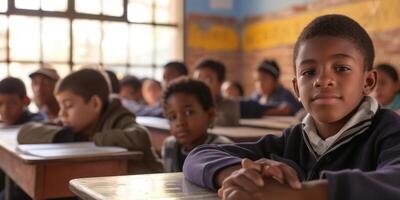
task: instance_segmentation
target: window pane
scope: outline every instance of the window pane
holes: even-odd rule
[[[40,22],[38,17],[11,16],[9,21],[10,29],[10,39],[9,43],[10,49],[10,56],[12,60],[38,61],[40,56],[40,48],[39,50],[40,42],[40,28],[39,24]],[[29,38],[27,34],[27,33],[29,33]]]
[[[110,22],[104,22],[103,25],[103,41],[102,45],[103,55],[103,62],[106,64],[112,64],[127,63],[128,61],[127,57],[128,45],[128,25],[124,23]]]
[[[38,64],[29,64],[15,63],[11,63],[9,67],[10,72],[10,76],[12,76],[20,78],[24,83],[26,87],[29,98],[30,97],[34,96],[33,95],[31,87],[31,81],[29,77],[29,73],[30,74],[39,68],[41,66]]]
[[[7,46],[6,33],[8,24],[7,17],[5,16],[0,16],[0,25],[1,23],[0,30],[0,61],[4,61],[6,58],[6,50]]]
[[[115,73],[118,79],[121,80],[127,73],[127,68],[128,70],[127,66],[105,66],[105,69],[108,70],[109,70]]]
[[[16,8],[24,9],[39,10],[40,6],[40,0],[15,0],[15,4]]]
[[[158,23],[176,23],[177,15],[177,1],[175,0],[156,0],[155,20]]]
[[[102,11],[104,15],[118,16],[122,16],[124,11],[123,8],[123,0],[103,0],[103,3],[102,7],[103,7]]]
[[[128,7],[128,20],[132,22],[151,22],[152,20],[152,8],[153,0],[129,0]]]
[[[43,53],[43,61],[68,61],[69,55],[69,22],[67,19],[55,18],[43,18],[42,31]]]
[[[151,65],[153,62],[153,28],[152,26],[142,25],[131,25],[130,32],[130,50],[129,48],[130,56],[130,63],[133,64],[146,64]]]
[[[129,68],[129,74],[132,75],[136,76],[140,78],[148,78],[153,77],[153,68],[150,66],[134,66]]]
[[[159,65],[163,65],[168,62],[172,60],[176,60],[178,58],[177,53],[178,49],[180,49],[178,46],[177,34],[177,30],[176,28],[166,27],[156,27],[156,50],[155,48],[156,54],[155,52],[156,58],[156,64]]]
[[[0,0],[0,12],[6,12],[8,9],[8,0]]]
[[[62,78],[69,74],[71,72],[70,69],[69,65],[67,64],[56,64],[50,63],[51,67],[56,70],[60,77]]]
[[[73,20],[73,50],[74,51],[73,60],[75,62],[79,62],[83,63],[87,62],[91,63],[92,62],[98,63],[100,55],[100,39],[101,37],[100,22],[91,20]]]
[[[101,12],[101,0],[75,0],[75,9],[76,11],[81,13],[96,14],[100,14]]]
[[[7,64],[5,63],[0,63],[0,80],[1,80],[7,77],[8,76],[7,72],[8,74],[7,69]]]
[[[163,79],[163,74],[164,70],[163,66],[157,66],[154,71],[154,76],[153,78],[160,81],[161,83]]]
[[[65,11],[67,10],[68,2],[67,0],[41,0],[41,9],[47,11]]]

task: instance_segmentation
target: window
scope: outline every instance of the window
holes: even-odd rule
[[[0,0],[0,12],[6,12],[8,8],[8,0]]]
[[[43,61],[48,62],[62,62],[67,63],[69,56],[70,41],[69,40],[69,22],[67,19],[57,18],[48,18],[46,17],[42,19],[42,37],[41,42],[42,40],[43,54]]]
[[[41,9],[45,11],[57,11],[62,12],[67,10],[68,2],[67,0],[41,0]]]
[[[183,12],[182,0],[0,0],[0,78],[9,75],[17,76],[26,82],[27,88],[31,95],[29,74],[38,68],[44,63],[48,63],[57,70],[60,76],[65,76],[72,70],[76,70],[87,64],[100,65],[107,69],[113,70],[120,78],[128,73],[142,77],[161,78],[162,65],[171,60],[181,60],[182,50],[182,28],[178,26],[179,17]],[[12,8],[11,12],[8,7]]]
[[[23,61],[27,61],[38,62],[40,59],[40,22],[38,17],[13,16],[10,16],[9,20],[10,34],[9,38],[10,56],[11,60]]]
[[[7,17],[3,16],[0,15],[0,24],[3,24],[0,27],[0,62],[6,60],[7,49],[7,30],[8,22]],[[0,71],[2,72],[1,69]]]

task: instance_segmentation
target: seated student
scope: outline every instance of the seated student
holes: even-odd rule
[[[170,62],[165,65],[164,64],[163,81],[163,87],[164,87],[168,86],[169,82],[170,82],[175,79],[182,76],[186,76],[188,75],[188,71],[186,66],[185,64],[181,62],[173,61],[174,62]]]
[[[26,89],[24,83],[20,79],[12,77],[8,77],[0,81],[0,121],[3,121],[0,124],[0,133],[2,128],[9,128],[10,126],[21,125],[30,121],[40,121],[44,120],[43,116],[39,114],[34,114],[30,112],[27,107],[30,103],[30,100],[27,96]],[[3,171],[0,171],[0,190],[3,190],[0,193],[0,199],[4,199],[4,186],[5,175]],[[20,199],[25,199],[26,195],[14,196]],[[16,184],[12,183],[10,184],[14,186]],[[17,193],[16,190],[12,192]]]
[[[191,151],[184,164],[184,174],[186,178],[195,183],[214,190],[220,188],[218,194],[224,199],[297,199],[327,199],[336,200],[359,199],[398,199],[400,195],[400,117],[390,110],[380,108],[376,100],[368,96],[376,85],[377,73],[372,67],[374,59],[374,49],[372,41],[367,32],[355,21],[343,15],[325,15],[315,19],[303,29],[294,47],[295,78],[293,82],[295,91],[308,113],[302,123],[284,131],[283,136],[267,135],[257,142],[228,145],[204,145]]]
[[[161,83],[156,80],[152,79],[146,79],[143,81],[142,88],[142,94],[145,105],[143,106],[138,110],[136,110],[136,112],[138,116],[146,116],[163,117],[163,114],[160,102],[162,93],[162,90]],[[132,106],[127,106],[130,107]]]
[[[34,96],[34,100],[40,110],[40,112],[46,120],[51,120],[49,121],[55,120],[58,116],[59,106],[54,96],[54,90],[56,83],[59,79],[59,76],[56,70],[52,69],[50,65],[45,64],[45,66],[37,70],[29,75],[32,81],[31,85]]]
[[[134,115],[123,107],[118,99],[109,100],[110,88],[104,73],[94,69],[82,69],[68,75],[57,84],[55,91],[56,98],[60,105],[60,110],[59,117],[62,122],[63,126],[51,124],[28,123],[21,127],[17,140],[21,144],[46,143],[55,143],[85,141],[93,141],[100,146],[120,146],[132,150],[142,151],[144,154],[144,160],[142,164],[129,165],[129,173],[149,173],[162,171],[162,164],[158,159],[152,147],[148,132],[145,128],[136,123]]]
[[[273,60],[264,60],[258,67],[255,75],[256,79],[256,91],[251,97],[252,100],[256,101],[262,105],[267,105],[272,107],[266,110],[263,115],[293,115],[301,109],[301,104],[294,96],[290,91],[286,89],[279,83],[280,71],[278,64]]]
[[[222,84],[221,89],[222,96],[226,98],[230,98],[235,100],[239,100],[244,96],[244,92],[243,88],[239,82],[233,81],[226,81]]]
[[[212,96],[215,103],[216,110],[216,114],[215,125],[226,126],[236,126],[239,124],[240,112],[239,107],[239,103],[236,101],[222,97],[220,89],[222,84],[225,79],[225,66],[220,62],[213,60],[204,60],[197,65],[194,72],[193,76],[194,78],[202,81],[208,85],[211,91]]]
[[[106,73],[109,79],[111,86],[111,95],[113,95],[117,96],[119,94],[120,88],[119,81],[117,76],[113,71],[109,70],[105,70]]]
[[[30,103],[30,99],[27,96],[26,89],[24,84],[19,78],[8,77],[0,81],[0,120],[3,122],[0,124],[0,128],[5,127],[23,124],[30,121],[40,121],[44,120],[43,116],[39,114],[34,114],[30,112],[27,107]]]
[[[400,99],[399,86],[400,86],[398,74],[396,70],[393,66],[386,64],[379,64],[376,68],[376,69],[378,73],[378,80],[376,93],[377,95],[376,97],[378,101],[382,106],[397,112],[399,113],[400,111]]]
[[[207,133],[207,130],[213,122],[215,115],[215,109],[210,90],[203,82],[198,81],[185,77],[181,77],[171,82],[164,92],[162,103],[165,114],[169,121],[172,136],[168,137],[164,142],[162,150],[162,155],[166,172],[181,172],[185,158],[193,148],[202,144],[221,144],[232,143],[228,138]]]

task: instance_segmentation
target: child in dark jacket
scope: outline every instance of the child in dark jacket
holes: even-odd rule
[[[0,124],[0,128],[9,126],[20,125],[30,121],[41,121],[44,119],[41,115],[32,113],[28,110],[27,106],[30,104],[30,100],[26,93],[26,89],[24,83],[19,79],[12,77],[8,77],[0,81],[0,120],[3,122]]]
[[[184,176],[191,181],[214,190],[219,189],[218,195],[224,199],[327,199],[336,200],[359,199],[398,199],[400,194],[400,118],[394,112],[380,107],[375,99],[368,96],[376,85],[377,73],[372,67],[374,58],[374,49],[372,41],[367,33],[357,22],[343,15],[326,15],[317,18],[307,25],[297,40],[294,51],[294,59],[296,76],[293,82],[295,91],[308,114],[301,124],[285,130],[282,137],[268,135],[256,142],[230,145],[214,145],[202,146],[193,150],[188,156],[184,165]]]
[[[210,90],[203,82],[190,79],[186,77],[182,77],[170,82],[163,95],[162,102],[165,114],[169,121],[172,136],[168,137],[163,144],[162,153],[166,172],[178,172],[182,171],[184,161],[189,152],[194,148],[202,144],[223,144],[232,143],[228,138],[207,133],[207,130],[212,123],[215,117],[215,109]]]
[[[162,165],[154,151],[152,145],[148,132],[145,128],[136,123],[134,115],[123,107],[118,99],[109,100],[110,87],[105,74],[97,70],[93,69],[83,69],[72,73],[57,83],[55,91],[56,98],[60,106],[59,116],[63,126],[39,123],[29,123],[21,127],[18,137],[18,142],[22,144],[45,143],[55,143],[85,141],[93,141],[100,146],[118,146],[133,150],[141,151],[144,153],[143,164],[135,163],[129,166],[129,173],[151,173],[163,171]]]

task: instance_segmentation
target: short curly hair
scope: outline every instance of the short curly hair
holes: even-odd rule
[[[24,84],[20,79],[13,77],[7,77],[0,81],[0,94],[14,94],[18,95],[18,97],[22,99],[26,97],[27,95],[26,88]]]
[[[218,81],[223,82],[225,79],[226,70],[225,65],[221,62],[215,60],[207,59],[199,63],[195,68],[197,70],[206,68],[209,69],[213,70],[216,74],[217,75]]]
[[[205,111],[209,110],[210,108],[214,107],[214,103],[212,97],[211,92],[209,88],[206,84],[201,81],[195,80],[186,76],[182,77],[180,77],[172,81],[171,82],[171,83],[165,90],[162,97],[162,106],[165,111],[167,107],[167,102],[169,98],[173,95],[177,93],[183,93],[185,94],[194,96],[200,104]]]
[[[180,75],[188,75],[188,71],[186,66],[183,62],[173,61],[171,62],[170,62],[165,65],[164,64],[164,69],[175,69],[179,74]]]
[[[373,43],[370,37],[364,28],[358,23],[354,20],[346,16],[342,15],[334,14],[329,15],[324,15],[316,18],[305,27],[298,38],[295,44],[293,58],[294,68],[296,67],[295,62],[297,58],[299,49],[301,44],[310,39],[323,36],[331,36],[340,38],[347,39],[354,43],[358,49],[362,54],[364,58],[364,70],[370,71],[373,67],[374,58],[375,56]]]
[[[390,77],[394,82],[397,82],[399,79],[399,77],[395,67],[392,65],[385,63],[381,63],[376,66],[376,70],[380,71],[384,73]]]

